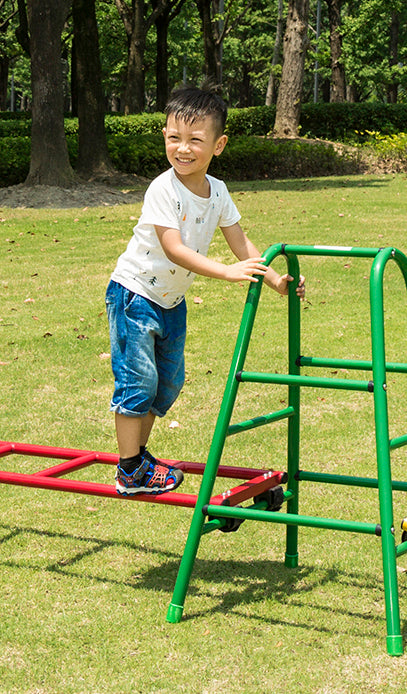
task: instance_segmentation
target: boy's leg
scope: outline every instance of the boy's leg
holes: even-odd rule
[[[139,454],[142,446],[146,446],[156,416],[150,412],[144,417],[131,417],[126,415],[115,413],[115,418],[116,432],[120,458],[130,458]]]
[[[174,489],[184,480],[182,471],[158,461],[146,451],[145,447],[156,416],[150,412],[145,417],[132,417],[115,413],[115,420],[120,459],[116,474],[116,489],[119,494],[152,493],[156,494]]]

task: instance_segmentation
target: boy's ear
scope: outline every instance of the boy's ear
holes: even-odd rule
[[[214,156],[219,156],[222,152],[227,144],[228,138],[226,134],[223,134],[217,141],[215,147]]]
[[[167,130],[165,126],[162,130],[162,133],[165,139],[166,136],[166,132]]]

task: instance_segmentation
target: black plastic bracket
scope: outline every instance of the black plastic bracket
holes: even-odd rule
[[[267,511],[279,511],[284,503],[284,492],[282,486],[276,486],[254,497],[254,502],[258,503],[262,501],[267,501]]]

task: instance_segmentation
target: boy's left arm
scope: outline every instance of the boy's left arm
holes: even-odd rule
[[[221,227],[222,232],[230,248],[236,257],[240,260],[244,260],[251,257],[260,257],[261,255],[258,250],[243,231],[239,223],[226,227]],[[282,295],[288,295],[288,283],[293,281],[293,277],[288,274],[283,275],[279,275],[273,268],[269,267],[264,277],[264,282],[270,287]],[[305,297],[305,281],[303,276],[300,276],[299,284],[296,290],[297,295],[302,299]]]

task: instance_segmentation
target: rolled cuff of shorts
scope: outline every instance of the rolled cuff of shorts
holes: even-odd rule
[[[136,412],[128,409],[119,404],[118,405],[112,404],[110,407],[110,411],[122,415],[135,418],[139,418],[144,417],[148,414],[149,410],[148,410],[144,412]]]
[[[160,412],[156,408],[152,407],[148,411],[140,413],[141,412],[135,412],[127,409],[120,405],[111,405],[110,411],[122,415],[135,418],[139,418],[144,417],[150,412],[155,416],[162,418],[164,417],[166,413]]]

